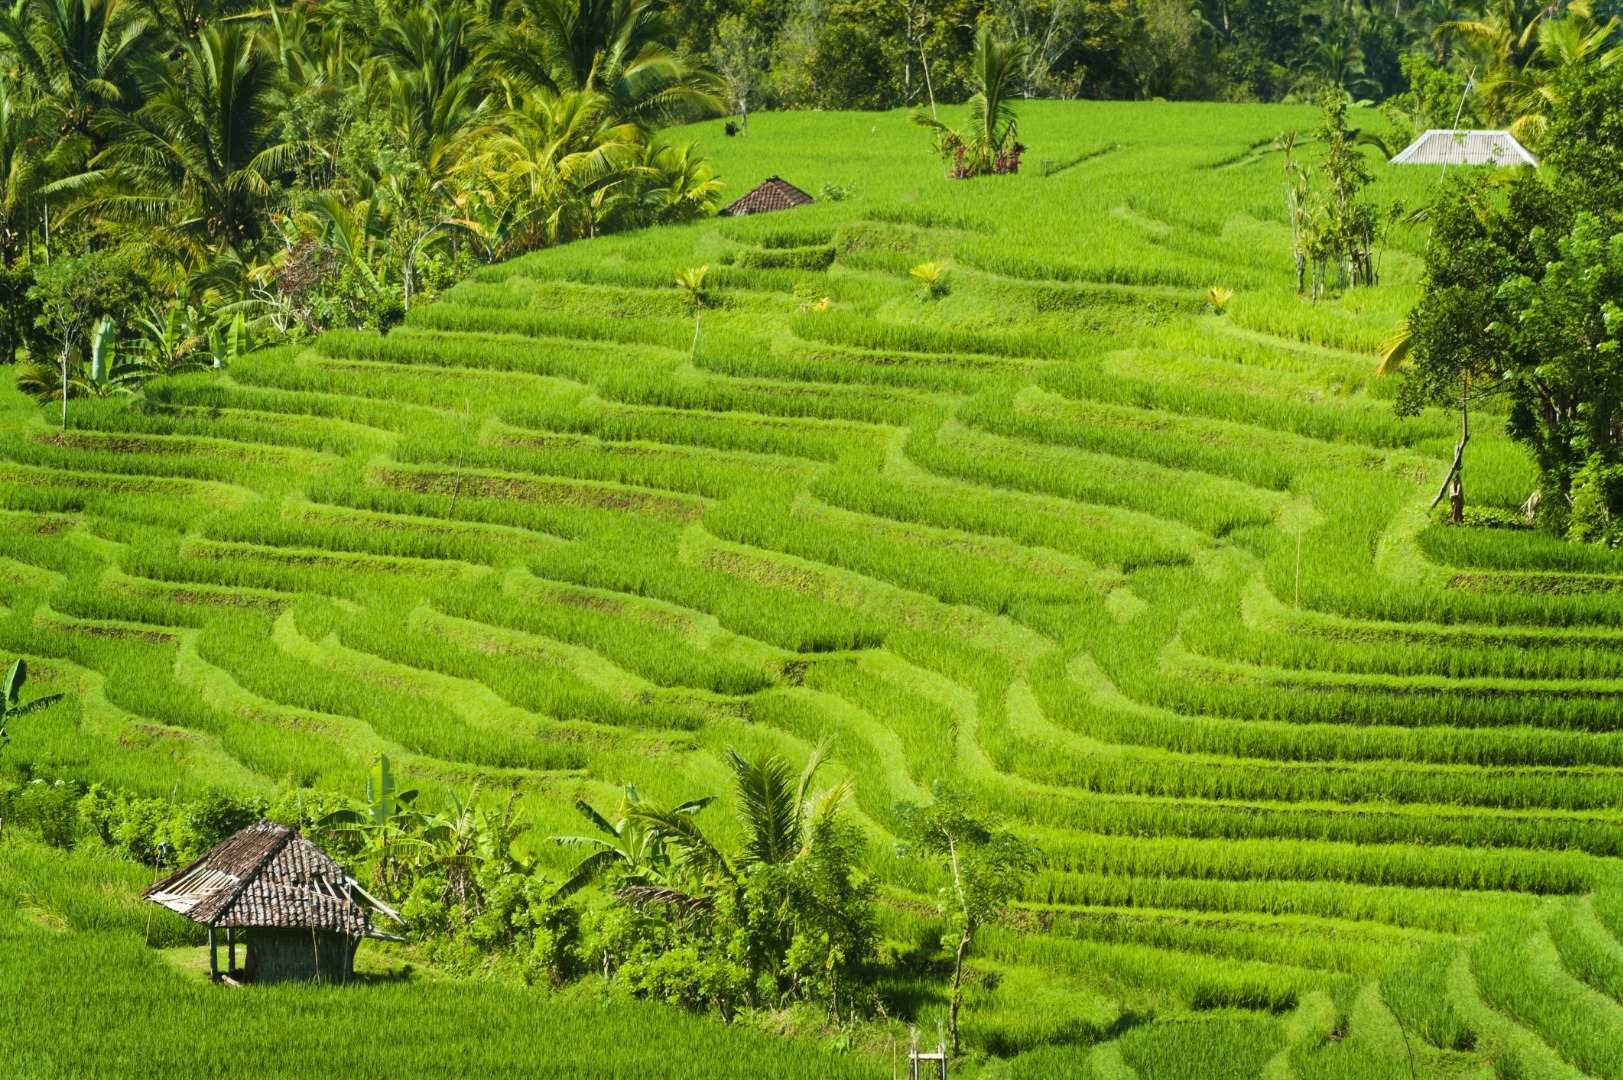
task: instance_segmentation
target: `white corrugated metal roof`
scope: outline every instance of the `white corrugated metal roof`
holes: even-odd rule
[[[1427,131],[1391,160],[1392,164],[1440,165],[1539,165],[1537,158],[1523,147],[1509,132],[1500,130],[1465,130],[1433,129]]]

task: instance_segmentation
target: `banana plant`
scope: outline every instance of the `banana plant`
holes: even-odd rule
[[[404,866],[394,849],[403,843],[412,843],[408,830],[419,818],[412,806],[418,794],[417,789],[399,790],[387,756],[381,753],[374,758],[366,780],[365,806],[360,809],[342,809],[327,814],[316,823],[325,834],[334,838],[356,841],[374,850],[378,856],[374,879],[379,886],[397,884]]]
[[[166,310],[155,304],[149,308],[147,313],[134,319],[135,325],[144,336],[144,345],[152,362],[164,371],[169,371],[182,362],[206,341],[206,335],[198,327],[198,312],[195,308],[178,299],[170,302]]]
[[[531,868],[528,862],[514,856],[512,842],[530,826],[515,820],[516,792],[510,793],[504,810],[499,813],[480,806],[480,789],[477,783],[465,801],[452,789],[445,792],[450,811],[431,815],[413,811],[405,815],[404,825],[408,834],[396,845],[410,847],[415,873],[440,873],[445,879],[442,901],[457,900],[465,911],[471,906],[475,913],[481,912],[483,897],[481,873],[493,865],[503,872],[527,875]]]
[[[152,368],[138,357],[133,361],[121,364],[118,360],[120,350],[116,338],[116,327],[111,317],[103,316],[92,335],[88,368],[81,367],[80,377],[75,380],[88,395],[103,398],[116,394],[132,394],[138,389],[143,378],[153,374]]]
[[[243,313],[239,312],[224,325],[217,325],[211,332],[209,338],[209,351],[213,369],[223,369],[238,361],[253,349],[252,336]]]
[[[41,711],[63,699],[62,693],[46,695],[23,702],[18,698],[27,676],[27,666],[24,660],[18,659],[11,665],[0,688],[0,748],[8,741],[6,726],[9,720]]]

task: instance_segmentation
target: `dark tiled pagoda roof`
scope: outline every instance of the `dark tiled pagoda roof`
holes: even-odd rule
[[[375,909],[398,919],[395,913],[363,890],[336,860],[291,827],[263,819],[233,835],[198,858],[142,892],[144,897],[204,925],[234,928],[262,927],[327,929],[355,937],[390,937],[372,927],[371,914]]]
[[[719,212],[717,216],[741,216],[788,209],[812,203],[814,199],[802,190],[774,175]]]

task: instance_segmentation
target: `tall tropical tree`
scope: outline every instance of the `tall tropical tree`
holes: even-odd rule
[[[947,874],[948,884],[940,890],[940,907],[950,926],[941,943],[954,954],[950,986],[948,1026],[954,1054],[960,1051],[959,1019],[963,1001],[964,962],[980,930],[995,919],[1004,906],[1018,897],[1026,879],[1036,870],[1037,853],[1033,846],[1003,828],[995,818],[979,810],[971,794],[935,784],[930,805],[897,804],[902,833],[915,853],[934,860]]]
[[[295,162],[298,147],[281,139],[282,84],[280,67],[273,51],[247,26],[229,24],[205,29],[196,40],[184,44],[182,61],[135,115],[109,114],[99,123],[110,145],[93,160],[95,171],[79,178],[82,197],[73,210],[77,218],[106,220],[152,230],[152,249],[165,242],[194,271],[227,252],[243,255],[259,246],[276,203],[275,181]]]
[[[21,0],[8,10],[0,10],[0,36],[25,81],[53,112],[62,136],[82,138],[87,151],[100,144],[99,120],[113,110],[133,110],[141,105],[143,83],[156,77],[161,70],[160,36],[143,11],[129,0]]]
[[[540,88],[556,93],[594,91],[605,95],[617,120],[651,128],[685,113],[708,114],[723,110],[724,88],[719,78],[700,64],[692,63],[675,48],[676,34],[665,5],[655,0],[517,0],[509,14],[515,20],[492,45],[487,57],[492,69],[522,88]]]

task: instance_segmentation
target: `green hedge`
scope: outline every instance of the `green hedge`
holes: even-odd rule
[[[756,269],[788,269],[812,271],[826,271],[835,260],[836,250],[832,244],[775,249],[747,248],[738,253],[735,265],[741,268]]]

